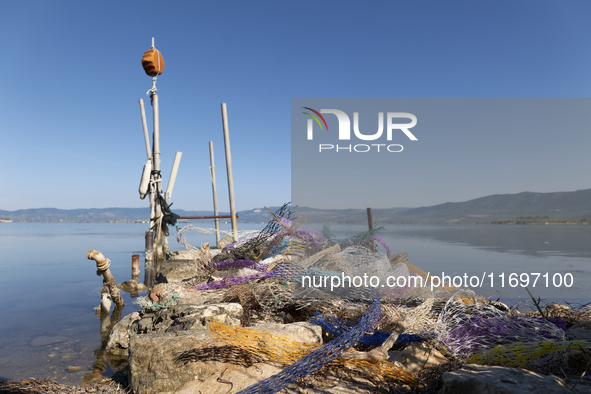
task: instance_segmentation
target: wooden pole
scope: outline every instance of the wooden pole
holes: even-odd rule
[[[227,113],[227,107],[225,102],[221,104],[223,123],[223,127],[225,150],[226,158],[227,174],[228,182],[229,196],[231,219],[233,234],[234,241],[238,241],[237,232],[237,225],[235,204],[234,197],[234,190],[232,170],[232,165],[229,135]]]
[[[152,155],[147,124],[144,105],[143,99],[139,99],[140,108],[145,141],[147,154],[147,158],[150,159],[151,155]]]
[[[151,288],[153,284],[154,274],[154,269],[153,258],[154,260],[153,250],[154,236],[152,230],[146,232],[145,237],[145,268],[144,285],[149,288]]]
[[[367,209],[368,227],[370,231],[374,228],[372,215],[371,208],[368,207]],[[375,253],[377,250],[374,239],[373,241],[372,239],[372,248]]]
[[[216,240],[216,248],[219,248],[220,240],[220,231],[218,213],[218,205],[216,183],[214,157],[213,142],[209,140],[210,162],[210,169],[212,184],[213,200],[214,214],[215,218]]]
[[[170,203],[170,201],[175,183],[182,155],[182,152],[176,152],[170,177],[168,183],[166,193],[168,198],[167,203]]]
[[[372,230],[374,228],[372,215],[371,208],[367,208],[367,210],[368,226],[369,230]]]

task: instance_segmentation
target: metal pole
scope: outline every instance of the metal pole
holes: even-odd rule
[[[219,248],[220,240],[220,236],[219,219],[217,218],[218,214],[218,205],[216,183],[215,168],[214,161],[214,157],[213,142],[209,140],[210,162],[210,170],[212,182],[213,201],[215,221],[216,237],[216,248]]]
[[[228,182],[229,196],[231,219],[233,234],[234,241],[238,241],[237,232],[237,224],[234,197],[233,177],[232,172],[232,166],[230,144],[228,125],[227,114],[227,107],[225,102],[221,104],[223,123],[223,127],[226,161]]]
[[[144,105],[143,99],[139,99],[140,108],[145,141],[148,160],[151,157],[152,153],[151,154],[151,149],[147,124]]]
[[[109,259],[105,258],[103,254],[95,250],[90,250],[87,254],[87,259],[96,261],[97,270],[102,274],[104,278],[104,283],[108,286],[111,297],[115,303],[119,306],[123,306],[124,302],[116,285],[115,279],[110,271],[109,267],[111,263]]]
[[[152,190],[155,196],[159,196],[161,191],[160,160],[159,128],[159,102],[158,95],[153,91],[151,95],[152,100],[153,110],[153,167],[155,175],[155,186],[156,190]],[[161,230],[158,225],[156,227],[156,240],[157,240],[155,252],[155,266],[161,263],[163,258],[163,252]],[[155,202],[154,213],[154,221],[158,222],[162,215],[161,208],[158,199],[154,198]]]

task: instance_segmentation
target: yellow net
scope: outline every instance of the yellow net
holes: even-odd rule
[[[484,352],[475,354],[468,359],[465,363],[486,364],[491,364],[509,367],[523,367],[536,358],[545,354],[553,353],[561,351],[591,349],[591,342],[583,340],[565,341],[547,340],[542,342],[518,343],[507,345],[498,346]]]
[[[287,337],[282,336],[247,328],[226,325],[210,319],[208,327],[212,334],[229,344],[271,361],[287,365],[297,361],[320,347],[320,345],[293,341]],[[415,374],[386,361],[360,360],[352,360],[342,357],[338,357],[329,364],[330,366],[341,367],[366,375],[372,378],[380,377],[386,380],[402,384],[416,384],[417,380]],[[350,349],[347,353],[356,352]]]

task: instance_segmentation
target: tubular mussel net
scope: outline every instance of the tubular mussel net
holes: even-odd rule
[[[160,285],[160,298],[157,303],[147,297],[135,301],[142,307],[166,307],[169,302],[181,302],[196,297],[207,297],[208,302],[239,302],[244,310],[240,328],[209,319],[207,325],[212,334],[227,344],[217,351],[196,349],[186,351],[202,358],[221,359],[249,366],[258,362],[284,366],[281,372],[246,389],[241,393],[274,393],[319,371],[341,371],[362,377],[381,387],[402,385],[421,386],[420,373],[407,369],[406,365],[389,361],[389,351],[401,351],[412,343],[439,350],[450,365],[457,367],[465,362],[525,368],[546,373],[565,367],[571,351],[587,351],[591,344],[585,341],[569,341],[565,336],[566,323],[562,320],[524,315],[497,302],[491,302],[469,290],[450,287],[434,288],[408,283],[398,287],[379,286],[375,283],[350,284],[346,278],[377,276],[383,284],[388,276],[412,276],[427,283],[430,279],[422,269],[409,263],[406,252],[393,252],[378,234],[383,228],[376,228],[346,239],[336,239],[327,224],[321,232],[291,218],[291,205],[286,204],[277,210],[265,228],[256,234],[244,234],[243,239],[228,245],[212,258],[207,244],[199,249],[188,244],[181,229],[178,237],[188,249],[194,251],[194,277],[181,283]],[[324,344],[312,344],[297,342],[285,337],[254,330],[248,327],[261,322],[289,323],[306,321],[322,328]],[[386,253],[378,252],[378,244],[382,245]]]

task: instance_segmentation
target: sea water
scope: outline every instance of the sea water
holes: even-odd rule
[[[101,347],[99,318],[93,314],[99,303],[103,277],[96,277],[96,263],[86,258],[87,250],[98,250],[111,260],[111,270],[119,283],[131,278],[131,255],[140,254],[141,279],[143,274],[145,224],[59,223],[1,223],[0,228],[0,379],[49,378],[65,384],[81,384],[84,375],[90,373]],[[433,226],[387,225],[378,233],[395,253],[407,252],[410,263],[433,275],[474,276],[487,279],[481,288],[473,289],[479,294],[509,303],[529,298],[524,287],[509,285],[509,273],[573,274],[574,282],[570,287],[539,284],[527,287],[535,297],[547,301],[562,301],[581,304],[589,301],[591,284],[591,226]],[[359,225],[331,225],[334,237],[344,238],[365,231],[367,227]],[[215,243],[215,235],[189,232],[186,238],[191,245],[198,247],[204,242]],[[125,303],[124,316],[138,309],[128,293],[123,293]],[[239,230],[261,230],[265,224],[239,224]],[[184,249],[175,241],[175,229],[171,227],[170,250]],[[499,275],[505,273],[505,284],[502,288]],[[214,225],[194,222],[198,226],[210,228]],[[222,224],[222,230],[230,230],[230,224]],[[108,368],[102,376],[110,376],[113,372]],[[321,230],[323,225],[306,224]],[[492,272],[494,281],[490,287],[489,276]]]

